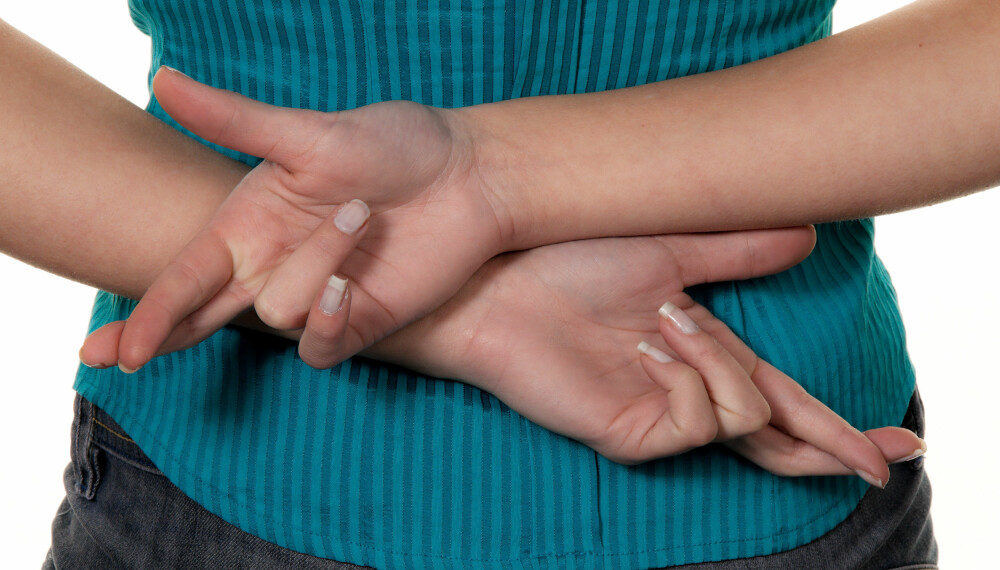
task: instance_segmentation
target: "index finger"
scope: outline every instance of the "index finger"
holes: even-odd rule
[[[135,371],[155,356],[159,348],[176,326],[187,316],[208,302],[231,278],[233,271],[233,260],[231,251],[224,240],[208,228],[196,236],[161,273],[143,296],[125,323],[119,346],[119,366],[126,372]]]
[[[765,361],[760,360],[753,376],[753,380],[770,405],[772,410],[771,425],[779,428],[786,434],[810,444],[834,457],[844,465],[875,486],[884,487],[889,477],[888,465],[883,454],[871,440],[828,407],[807,392],[800,385]]]
[[[836,413],[810,394],[797,382],[770,364],[756,356],[751,349],[730,330],[699,305],[691,311],[699,316],[705,326],[712,329],[712,335],[743,364],[751,375],[751,379],[770,406],[771,414],[770,425],[779,428],[793,440],[809,445],[797,448],[814,447],[820,452],[825,452],[869,482],[883,487],[889,476],[888,464],[878,446]],[[818,465],[822,463],[805,461],[803,465]],[[918,443],[914,435],[911,443]],[[779,440],[772,437],[771,442]]]
[[[785,476],[834,475],[849,475],[856,472],[832,455],[800,439],[795,438],[769,425],[766,429],[723,443],[732,450],[772,473]],[[906,461],[919,456],[926,450],[926,445],[915,434],[902,428],[886,427],[867,431],[865,435],[876,444],[886,460],[891,463]],[[883,488],[887,481],[869,480],[866,474],[866,482]]]

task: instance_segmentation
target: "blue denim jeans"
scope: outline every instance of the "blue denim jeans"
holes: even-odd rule
[[[167,480],[116,422],[98,408],[78,395],[72,434],[71,462],[64,474],[67,496],[59,507],[52,528],[52,545],[42,567],[46,569],[179,568],[267,569],[271,568],[358,569],[356,565],[313,557],[283,548],[241,531],[198,505]],[[816,541],[784,553],[747,559],[682,566],[694,570],[793,569],[903,569],[936,568],[937,551],[929,515],[930,486],[919,459],[892,467],[891,482],[885,490],[871,489],[846,521]],[[923,434],[923,414],[919,396],[915,394],[902,426]]]

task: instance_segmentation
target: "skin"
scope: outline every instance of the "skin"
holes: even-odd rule
[[[1000,113],[993,102],[1000,96],[1000,77],[994,64],[1000,56],[1000,4],[989,0],[920,0],[870,22],[800,48],[734,68],[636,87],[591,94],[519,99],[458,110],[477,147],[477,160],[497,199],[506,241],[512,249],[584,237],[789,226],[868,217],[934,203],[995,186],[1000,180]]]
[[[59,275],[132,298],[138,298],[186,242],[194,236],[248,170],[246,166],[215,153],[145,113],[48,50],[0,20],[0,125],[0,143],[5,151],[0,156],[0,246],[2,252]]]
[[[348,317],[341,317],[342,332],[312,333],[330,342],[325,359],[308,363],[328,367],[384,338],[385,334],[425,315],[419,310],[452,297],[467,279],[462,272],[487,262],[499,235],[490,202],[462,138],[437,110],[410,103],[381,104],[334,114],[278,108],[197,83],[175,71],[164,70],[153,80],[159,104],[185,127],[208,140],[266,158],[230,195],[210,223],[191,241],[150,288],[126,322],[111,323],[89,339],[82,353],[86,362],[117,364],[130,372],[154,355],[198,342],[251,306],[269,326],[292,331],[306,325],[306,335],[318,329],[315,310],[308,316],[326,282],[326,273],[304,274],[305,266],[288,253],[307,247],[346,259],[338,272],[352,284]],[[810,463],[821,472],[855,470],[880,487],[889,475],[884,460],[907,456],[923,445],[908,434],[892,432],[892,443],[885,449],[833,419],[829,410],[810,397],[802,414],[804,393],[791,380],[765,398],[757,385],[768,380],[750,377],[758,369],[751,360],[742,370],[729,352],[707,349],[707,356],[689,363],[700,370],[716,408],[714,430],[692,424],[673,440],[656,427],[658,419],[668,418],[665,393],[675,388],[663,386],[641,398],[632,390],[633,402],[603,409],[596,422],[580,423],[589,414],[551,414],[553,397],[528,382],[490,382],[490,370],[442,374],[439,360],[465,352],[445,349],[439,353],[422,352],[432,363],[406,361],[408,366],[458,378],[496,392],[509,385],[533,400],[508,396],[516,410],[558,432],[579,439],[620,462],[636,462],[683,451],[697,442],[732,439],[759,431],[771,418],[770,399],[780,404],[779,417],[793,417],[813,456],[827,459]],[[316,247],[316,241],[329,242],[329,220],[345,194],[366,199],[373,215],[351,255],[344,253],[356,243],[346,239],[337,246]],[[480,354],[468,360],[494,362],[503,370],[511,359],[525,364],[520,373],[527,376],[539,360],[507,347],[486,358]],[[506,320],[502,327],[509,336],[547,321],[535,310],[518,310],[519,320]],[[618,361],[638,362],[634,347],[640,338],[611,345]],[[385,287],[384,283],[403,283],[428,271],[437,278],[420,287]],[[609,401],[605,388],[595,383],[579,392],[591,402]],[[580,371],[563,369],[547,379],[553,384]],[[649,380],[636,366],[629,373],[648,386]],[[654,405],[635,406],[635,401],[655,399]],[[489,302],[500,308],[503,300],[492,295]],[[773,441],[764,456],[783,446]],[[712,389],[714,378],[729,380]],[[822,435],[835,432],[843,437],[826,439]],[[642,297],[650,309],[660,304]],[[817,455],[813,442],[827,453]],[[312,349],[299,350],[308,359]],[[838,458],[835,471],[830,456]],[[602,438],[603,431],[618,432]]]
[[[844,473],[863,468],[856,458],[866,453],[868,441],[812,398],[791,379],[759,358],[725,325],[684,293],[684,288],[701,282],[742,278],[780,269],[807,252],[814,236],[809,228],[739,234],[690,235],[570,242],[503,256],[482,267],[467,287],[435,313],[387,339],[390,350],[395,339],[428,338],[434,347],[436,334],[470,339],[458,347],[467,355],[453,377],[470,378],[540,424],[576,438],[614,460],[629,464],[676,453],[712,441],[725,442],[743,456],[775,473],[794,475],[818,471]],[[904,457],[912,443],[893,430],[873,430],[867,433],[886,457]],[[688,334],[650,310],[666,299],[691,316],[700,330]],[[679,360],[663,363],[628,348],[644,340],[655,344]],[[753,424],[764,416],[754,407],[766,402],[770,424]]]
[[[564,168],[563,176],[570,171],[577,173],[565,178],[560,185],[558,178],[548,179],[549,175],[558,176],[558,172],[547,170],[545,165],[558,164],[558,157],[539,161],[540,165],[524,171],[538,176],[535,180],[545,182],[545,188],[553,188],[553,194],[545,199],[550,206],[537,209],[535,204],[529,204],[524,200],[518,201],[519,195],[518,179],[510,175],[511,165],[527,156],[535,156],[528,148],[511,144],[510,131],[505,131],[497,126],[507,124],[524,126],[527,137],[524,141],[538,144],[538,148],[550,146],[544,137],[558,131],[540,128],[544,125],[556,129],[565,123],[537,121],[545,114],[547,107],[536,107],[532,110],[522,107],[499,111],[499,107],[484,106],[474,112],[479,112],[478,119],[474,117],[472,109],[467,115],[460,112],[446,113],[417,106],[401,104],[374,106],[349,114],[341,114],[336,118],[319,119],[314,116],[302,122],[283,114],[278,120],[261,122],[258,131],[230,120],[225,108],[206,108],[197,103],[186,110],[195,113],[186,119],[197,123],[199,118],[204,121],[199,127],[219,140],[231,136],[242,141],[230,146],[260,144],[261,140],[255,140],[255,135],[268,134],[273,137],[295,131],[308,123],[317,124],[336,132],[328,133],[327,148],[313,149],[314,152],[327,152],[336,155],[338,150],[344,155],[355,153],[354,157],[362,161],[381,157],[377,153],[365,152],[351,147],[359,140],[387,150],[392,163],[405,165],[414,176],[405,176],[406,184],[399,184],[399,179],[369,180],[364,181],[364,188],[374,192],[382,191],[376,200],[371,200],[375,216],[366,236],[367,244],[362,242],[359,256],[345,256],[347,266],[355,268],[342,270],[345,274],[351,271],[360,277],[352,280],[351,315],[357,315],[357,321],[371,324],[368,328],[353,326],[348,329],[348,341],[345,345],[344,354],[349,354],[382,338],[387,334],[425,316],[460,290],[463,285],[488,259],[505,250],[518,248],[527,244],[534,245],[567,239],[605,235],[653,233],[645,224],[651,223],[636,214],[656,212],[668,213],[660,209],[663,203],[655,203],[656,208],[650,208],[648,203],[639,201],[650,196],[648,187],[637,187],[636,201],[623,216],[618,216],[619,212],[609,210],[598,186],[603,182],[599,176],[590,178],[578,173],[587,173],[588,161],[578,158],[578,163],[565,163],[570,168]],[[305,235],[314,230],[331,214],[338,204],[351,197],[351,191],[361,189],[357,182],[347,179],[340,179],[337,186],[341,194],[336,196],[323,196],[309,195],[309,177],[296,176],[296,165],[289,166],[281,163],[306,158],[304,154],[295,154],[303,148],[280,149],[271,144],[269,149],[275,153],[261,174],[249,179],[253,184],[245,184],[240,188],[257,188],[260,194],[252,197],[274,200],[269,202],[246,200],[244,195],[231,201],[237,209],[229,211],[225,206],[218,212],[230,216],[230,220],[247,211],[259,214],[259,218],[248,218],[279,228],[268,236],[280,236],[281,232],[293,228]],[[159,299],[166,302],[159,312],[155,309],[146,313],[149,318],[144,325],[141,310],[132,336],[123,328],[121,351],[123,364],[127,367],[137,367],[160,349],[160,345],[172,332],[174,326],[186,323],[194,327],[189,330],[205,331],[229,321],[218,316],[212,316],[207,309],[191,320],[190,315],[215,298],[214,293],[209,299],[200,299],[196,296],[178,299]],[[182,255],[179,263],[183,264],[209,251],[207,261],[203,260],[204,266],[220,266],[233,268],[232,274],[224,276],[218,286],[225,288],[230,295],[228,307],[225,302],[217,303],[217,307],[229,313],[237,305],[246,305],[259,299],[259,295],[247,294],[246,290],[240,291],[239,287],[249,283],[251,289],[260,288],[256,291],[267,299],[266,290],[272,271],[278,271],[285,258],[272,248],[270,257],[254,258],[256,250],[248,247],[243,253],[250,251],[250,255],[233,255],[233,251],[240,253],[238,241],[234,239],[227,241],[223,238],[225,260],[222,256],[210,257],[222,250],[217,247],[215,253],[201,247],[190,248],[194,256],[186,260]],[[261,302],[260,312],[265,321],[287,328],[294,325],[303,323],[322,283],[318,283],[313,287],[306,287],[300,298],[283,302],[292,306],[283,308],[278,304]],[[602,113],[607,114],[607,109],[618,109],[619,105],[595,105],[595,99],[560,102],[558,106],[566,114],[556,114],[553,119],[570,121],[567,125],[599,124],[596,120]],[[51,253],[51,244],[33,242],[4,246],[20,256],[39,260],[40,264],[71,274],[77,270],[72,259],[63,259],[58,255]],[[419,276],[421,271],[429,273],[434,277],[418,281],[428,285],[416,298],[408,298],[381,286],[400,266],[403,270],[402,276],[407,278],[411,276],[407,271],[416,267],[414,275]],[[443,251],[418,240],[426,234],[424,228],[450,233],[463,238],[449,241],[468,242],[466,247],[459,247],[452,251]],[[555,193],[566,189],[585,178],[592,181],[586,193],[591,199],[579,201],[579,212],[554,208],[550,205],[567,205],[574,201]],[[653,100],[661,106],[670,107],[672,101],[682,102],[696,100],[696,91],[703,95],[712,89],[722,89],[729,84],[719,79],[719,84],[692,90],[692,94],[684,98],[674,91],[672,97],[657,101],[647,93],[641,96],[641,100]],[[131,228],[139,235],[149,227],[149,218],[136,217],[136,213],[143,211],[142,207],[119,214],[125,223],[123,230],[127,236]],[[290,197],[304,200],[293,208],[299,211],[286,218],[269,216],[273,206],[281,207],[281,201]],[[745,212],[751,221],[732,222],[735,227],[749,227],[755,225],[782,225],[778,222],[759,219],[763,215],[770,215],[771,209],[754,215],[749,209]],[[663,225],[663,231],[676,231],[684,228],[686,222],[676,219],[677,213],[674,219],[661,215],[655,223]],[[34,211],[29,208],[28,217],[39,224],[52,209],[40,201]],[[11,167],[11,179],[21,183],[28,178],[20,174],[26,171],[12,159],[4,163],[4,168]],[[639,99],[620,99],[622,109],[636,109],[635,116],[645,116]],[[983,4],[967,3],[959,6],[967,17],[976,9],[979,16],[984,16]],[[406,161],[407,152],[414,152],[417,148],[433,158],[428,162],[424,156],[418,161]],[[206,233],[204,229],[199,236],[201,246],[214,238],[218,246],[219,235],[210,235],[218,226]],[[12,71],[26,75],[30,85],[34,74],[34,66],[25,65]],[[86,171],[69,169],[47,183],[52,186],[58,186],[68,173],[78,174]],[[424,139],[412,138],[402,141],[389,137],[400,132],[415,133]],[[970,184],[964,181],[946,190],[951,193],[969,191]],[[677,197],[682,190],[675,188],[659,188],[666,198]],[[128,288],[143,289],[141,277],[116,290],[123,291]],[[184,103],[180,101],[171,111],[178,119],[183,119]],[[387,248],[390,253],[389,259],[407,262],[402,264],[383,263],[382,254]],[[609,224],[609,220],[624,224],[629,224],[630,230],[612,231],[615,226]],[[691,211],[712,212],[705,204],[694,203]],[[71,107],[68,116],[72,117],[79,111],[92,111],[91,107]],[[73,230],[67,230],[63,244],[73,246]],[[109,274],[120,269],[123,262],[129,262],[137,258],[127,257],[117,260],[118,264]],[[150,199],[149,212],[156,212],[155,205],[165,203],[160,199]],[[433,252],[443,258],[429,260],[438,264],[427,263],[426,252]],[[136,177],[131,182],[145,182],[149,179],[147,171]],[[168,232],[172,235],[194,235],[200,225],[191,231]],[[158,303],[155,293],[151,298],[147,296],[146,309]],[[109,107],[113,116],[115,110],[111,106],[96,104],[97,114]],[[407,241],[406,238],[416,238],[418,242],[405,245],[396,245],[396,241]],[[555,104],[550,100],[540,99],[534,102],[542,106]],[[341,169],[337,176],[364,173]],[[751,195],[755,188],[744,185],[738,189]],[[672,206],[672,211],[684,211],[686,220],[691,212],[677,208],[676,201]],[[434,150],[436,145],[442,143],[448,147],[447,152]],[[542,234],[538,228],[551,227],[552,234],[548,235]],[[93,123],[96,131],[103,127],[104,121],[97,120]],[[216,128],[219,120],[235,129]],[[623,142],[622,135],[607,138],[613,142]],[[69,192],[64,197],[69,200],[82,195]],[[131,145],[121,145],[113,149],[125,152]],[[808,64],[798,63],[800,69],[817,63],[815,59]],[[691,110],[680,106],[672,111],[678,113]],[[69,154],[82,152],[77,147],[86,145],[75,145]],[[663,148],[684,149],[683,143]],[[98,214],[110,208],[94,208],[94,215]],[[168,172],[166,167],[164,173],[167,179],[177,175]],[[724,226],[728,219],[723,215],[718,223]],[[24,99],[23,106],[30,107],[31,99]],[[3,243],[14,243],[18,238],[11,237]],[[43,165],[36,162],[34,166],[38,170],[44,170]],[[99,243],[94,251],[99,251],[107,243]],[[500,121],[499,116],[511,119],[511,123]],[[664,177],[660,180],[684,180],[680,178]],[[621,96],[637,97],[634,93],[630,95],[623,90]],[[87,160],[79,160],[79,166],[86,167]],[[287,299],[286,295],[273,295],[277,299]],[[299,236],[299,245],[305,243],[306,238]],[[356,318],[350,317],[346,324],[350,326]],[[237,286],[229,289],[234,276]],[[191,101],[203,101],[204,97],[194,97]],[[206,220],[205,216],[192,216],[197,220]],[[291,143],[295,143],[294,137],[284,137]],[[128,164],[122,164],[120,168],[129,171]],[[227,172],[231,178],[238,169]],[[389,176],[393,172],[383,172],[377,174]],[[25,185],[14,184],[15,191]],[[59,82],[58,78],[50,77],[49,81]],[[195,87],[177,87],[181,91]],[[539,128],[531,129],[529,123],[533,123]],[[51,133],[52,138],[58,138],[59,133]],[[164,87],[169,91],[171,79]],[[209,194],[217,197],[222,196],[218,192]],[[269,155],[268,151],[253,154]],[[396,194],[385,195],[388,189]],[[945,19],[955,24],[955,18]],[[806,208],[814,202],[807,200]],[[33,211],[38,213],[34,218],[30,215]],[[26,235],[22,232],[10,232],[19,235]],[[589,161],[590,168],[597,162]],[[586,153],[577,156],[586,159]],[[367,281],[363,284],[359,283],[360,278]],[[719,203],[708,204],[717,208]],[[382,166],[385,161],[374,162]],[[169,268],[165,274],[171,278]],[[280,154],[287,150],[291,155]],[[118,139],[112,135],[110,142]],[[733,159],[738,161],[743,159],[737,156]],[[105,260],[94,259],[99,264]],[[617,188],[623,184],[619,179]],[[772,180],[769,188],[775,187]],[[529,217],[527,212],[536,212]],[[411,258],[417,263],[408,263]],[[342,159],[346,164],[352,161]],[[820,219],[826,214],[819,213]],[[618,124],[629,126],[627,122]],[[385,145],[386,140],[393,144]],[[130,186],[122,185],[123,190]],[[267,168],[273,169],[267,174]],[[63,253],[62,257],[71,257]],[[157,80],[161,85],[164,80]],[[832,54],[830,60],[836,59]],[[790,81],[788,87],[795,83]],[[109,201],[118,204],[123,202]],[[665,228],[672,223],[673,227]],[[16,131],[11,136],[16,137]],[[104,189],[94,189],[100,192]],[[10,203],[16,203],[16,198]],[[578,234],[571,233],[580,230]]]
[[[352,314],[337,359],[354,354],[434,309],[453,295],[486,260],[502,252],[591,237],[781,226],[861,217],[955,197],[1000,182],[1000,162],[994,150],[1000,142],[1000,115],[989,102],[1000,96],[1000,80],[985,70],[1000,51],[1000,10],[994,1],[919,1],[866,26],[753,64],[678,80],[594,94],[527,98],[448,111],[405,102],[389,102],[335,114],[279,109],[198,85],[173,72],[161,72],[153,83],[162,106],[177,120],[207,140],[268,159],[233,193],[250,201],[224,205],[206,231],[160,279],[170,287],[153,287],[124,330],[119,351],[122,365],[135,370],[153,356],[176,325],[225,323],[252,295],[263,322],[280,329],[301,327],[321,282],[290,288],[292,269],[283,269],[274,254],[244,255],[234,220],[267,211],[310,229],[337,204],[354,197],[370,202],[375,219],[371,232],[339,271],[355,283]],[[276,233],[245,240],[259,250],[265,238],[291,244]],[[421,282],[419,291],[402,291],[385,285],[400,282]],[[219,272],[230,258],[235,263],[233,276]],[[263,281],[274,270],[273,287]]]

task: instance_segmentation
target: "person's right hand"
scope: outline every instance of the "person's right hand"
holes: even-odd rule
[[[476,177],[470,149],[460,150],[469,142],[433,109],[405,103],[374,105],[335,116],[271,107],[207,87],[177,75],[160,73],[155,84],[164,108],[198,133],[220,143],[272,158],[248,176],[198,237],[178,257],[150,289],[126,324],[114,323],[94,334],[98,339],[121,337],[114,351],[122,368],[136,368],[165,348],[189,346],[220,327],[254,302],[264,322],[280,330],[301,327],[329,274],[346,257],[342,270],[353,281],[351,323],[339,346],[310,363],[330,366],[448,299],[499,247],[501,228],[488,191]],[[375,218],[356,253],[350,254],[356,238],[343,239],[322,222],[334,216],[340,203],[357,196],[372,203]],[[544,425],[554,416],[530,406],[545,401],[527,389],[504,395],[502,386],[517,386],[516,380],[486,388],[515,401],[520,393],[529,396],[513,406]],[[553,428],[603,449],[611,457],[647,459],[642,446],[620,455],[594,432],[568,426]],[[726,429],[726,422],[718,422],[725,438],[755,425],[752,417],[740,428]],[[316,268],[302,250],[328,254]],[[494,357],[499,370],[514,370],[504,353]],[[487,374],[458,376],[487,382],[494,377]],[[552,268],[574,272],[573,266],[553,262]],[[707,393],[714,396],[710,374],[705,378]],[[664,298],[643,301],[654,308]],[[601,393],[580,391],[581,396],[592,397]],[[639,361],[632,352],[633,373]],[[335,252],[327,246],[332,235]]]
[[[160,105],[178,122],[201,137],[227,147],[266,159],[243,179],[204,227],[158,276],[124,324],[118,349],[118,364],[126,371],[138,369],[163,350],[185,347],[206,337],[252,305],[264,323],[280,331],[301,328],[312,304],[335,272],[351,281],[349,318],[334,355],[337,362],[380,340],[389,333],[427,314],[452,296],[481,265],[502,250],[503,230],[495,196],[480,177],[469,133],[450,111],[403,101],[384,102],[334,114],[272,106],[201,84],[175,71],[160,70],[152,83]],[[356,198],[370,206],[371,219],[361,242],[357,242],[367,208],[343,228],[335,219]]]
[[[731,449],[771,472],[784,475],[858,474],[879,487],[889,479],[886,463],[904,459],[925,448],[923,442],[907,429],[888,427],[860,433],[786,375],[758,357],[729,328],[683,292],[684,287],[707,282],[744,279],[781,271],[799,262],[810,252],[815,237],[810,227],[780,230],[591,240],[560,244],[502,256],[486,264],[456,297],[435,312],[369,349],[365,354],[442,377],[459,378],[486,390],[535,423],[583,442],[611,460],[632,464],[674,454],[714,441],[724,441]],[[655,312],[667,300],[693,319],[697,329],[687,334]],[[639,354],[637,343],[648,342],[670,353],[675,360],[665,363]]]

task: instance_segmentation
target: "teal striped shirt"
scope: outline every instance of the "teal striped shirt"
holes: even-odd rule
[[[131,377],[117,371],[80,368],[76,389],[113,415],[177,487],[223,519],[270,542],[318,556],[385,568],[639,568],[762,555],[795,548],[831,530],[855,508],[866,487],[857,477],[776,478],[715,445],[639,466],[619,466],[575,442],[538,427],[479,389],[358,358],[330,370],[315,371],[298,360],[292,343],[227,327],[190,350],[158,358]],[[612,89],[724,68],[769,56],[828,35],[833,0],[395,0],[350,1],[130,0],[135,25],[152,38],[152,68],[167,64],[207,83],[274,104],[333,111],[396,98],[450,108],[526,96]],[[804,263],[778,276],[699,287],[693,294],[766,358],[862,430],[900,422],[914,387],[893,288],[872,247],[873,223],[866,220],[820,226],[816,250]],[[135,303],[101,292],[95,305],[91,328],[126,317]],[[176,127],[153,99],[148,112]],[[219,149],[252,165],[259,160]]]

